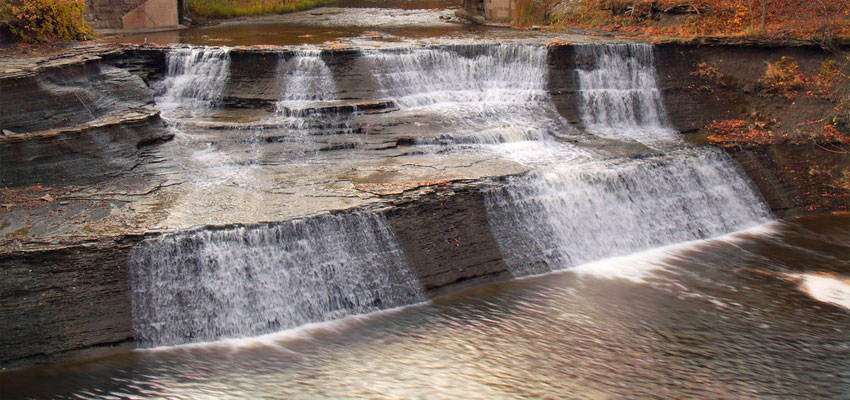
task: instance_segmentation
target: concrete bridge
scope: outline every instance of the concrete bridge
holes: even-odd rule
[[[86,0],[86,21],[96,30],[102,32],[117,31],[154,30],[178,28],[182,18],[183,0]]]

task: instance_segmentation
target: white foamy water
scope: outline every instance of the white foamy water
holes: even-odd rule
[[[300,50],[287,60],[281,55],[277,72],[279,89],[281,94],[276,106],[276,115],[271,119],[298,140],[309,141],[308,135],[347,134],[353,133],[351,121],[356,112],[340,112],[333,103],[337,98],[337,89],[332,72],[322,58],[320,50]]]
[[[616,139],[629,139],[647,144],[678,140],[677,133],[669,126],[660,91],[657,86],[652,45],[644,44],[610,44],[606,45],[576,45],[577,69],[578,82],[581,96],[581,118],[585,128],[588,132],[604,137]]]
[[[556,113],[547,90],[547,52],[544,46],[492,45],[472,45],[438,48],[422,48],[392,51],[376,51],[363,54],[373,66],[373,76],[382,94],[393,99],[407,115],[421,117],[427,123],[433,123],[442,134],[439,140],[449,142],[494,143],[545,139],[549,136],[570,132],[572,127]]]
[[[850,279],[843,279],[837,276],[810,273],[808,274],[795,274],[791,276],[800,279],[800,289],[807,294],[816,300],[850,310]]]
[[[259,335],[299,326],[424,301],[423,289],[409,268],[393,234],[382,218],[367,214],[324,216],[267,226],[233,228],[164,235],[143,241],[130,252],[133,321],[136,343],[142,348]]]
[[[186,116],[190,117],[201,113],[211,108],[222,98],[229,76],[230,61],[229,48],[225,47],[191,47],[170,49],[166,56],[166,77],[154,86],[157,95],[156,99],[157,105],[165,117]]]
[[[282,96],[279,104],[283,107],[290,103],[320,101],[334,99],[337,91],[331,71],[321,57],[321,50],[301,50],[287,60],[280,58],[277,75],[279,79]]]
[[[673,271],[681,267],[676,262],[688,252],[712,251],[712,247],[726,244],[735,245],[749,241],[755,238],[768,237],[775,234],[778,230],[779,225],[775,220],[720,236],[672,244],[622,256],[608,258],[579,265],[567,271],[583,276],[607,279],[623,279],[638,283],[645,283],[651,278],[656,278],[659,271]]]
[[[511,178],[504,184],[494,186],[487,191],[486,202],[491,229],[512,272],[517,276],[547,272],[605,258],[624,255],[664,245],[716,236],[735,231],[767,221],[770,213],[732,161],[723,152],[707,149],[679,150],[663,156],[634,160],[628,159],[569,165],[560,165],[521,177]]]

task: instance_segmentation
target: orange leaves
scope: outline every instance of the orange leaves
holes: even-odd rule
[[[812,121],[807,124],[815,129],[805,129],[802,135],[790,136],[784,133],[779,134],[767,129],[763,124],[750,122],[738,119],[715,121],[704,128],[711,133],[708,137],[710,142],[727,147],[750,146],[766,145],[787,142],[796,144],[811,143],[819,145],[850,145],[850,136],[844,135],[833,124],[824,124],[824,120]]]
[[[850,1],[844,0],[754,0],[745,2],[740,0],[693,0],[689,2],[680,0],[585,0],[576,5],[566,14],[555,14],[550,23],[615,30],[637,31],[649,35],[671,35],[687,38],[706,35],[720,36],[768,35],[789,38],[812,39],[823,39],[826,32],[828,37],[837,35],[850,35]],[[762,31],[762,10],[764,6],[764,31]]]
[[[828,124],[823,126],[819,134],[815,139],[820,142],[827,143],[846,144],[850,144],[850,136],[844,135],[836,129],[834,125]]]
[[[729,119],[731,120],[715,121],[704,129],[712,133],[707,137],[711,142],[722,145],[725,147],[734,147],[744,145],[755,145],[776,143],[787,139],[786,135],[776,135],[771,131],[758,126],[749,124],[747,121],[736,119]]]

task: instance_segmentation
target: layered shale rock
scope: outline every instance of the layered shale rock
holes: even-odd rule
[[[160,121],[149,89],[138,76],[103,62],[103,57],[115,55],[115,51],[98,47],[90,47],[48,57],[23,59],[5,62],[0,73],[0,119],[0,182],[5,186],[25,186],[37,184],[60,184],[93,182],[128,170],[138,163],[143,147],[171,138]]]

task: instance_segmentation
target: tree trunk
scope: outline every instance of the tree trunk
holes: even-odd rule
[[[821,7],[825,21],[824,30],[824,40],[827,45],[832,45],[832,26],[830,18],[829,10],[825,0],[816,0],[816,3],[821,6]]]
[[[767,14],[768,0],[761,0],[761,30],[763,35],[766,35],[767,31],[766,30],[766,24]]]
[[[753,6],[753,1],[755,0],[748,0],[748,9],[750,16],[750,34],[754,33],[755,27],[755,12]]]

